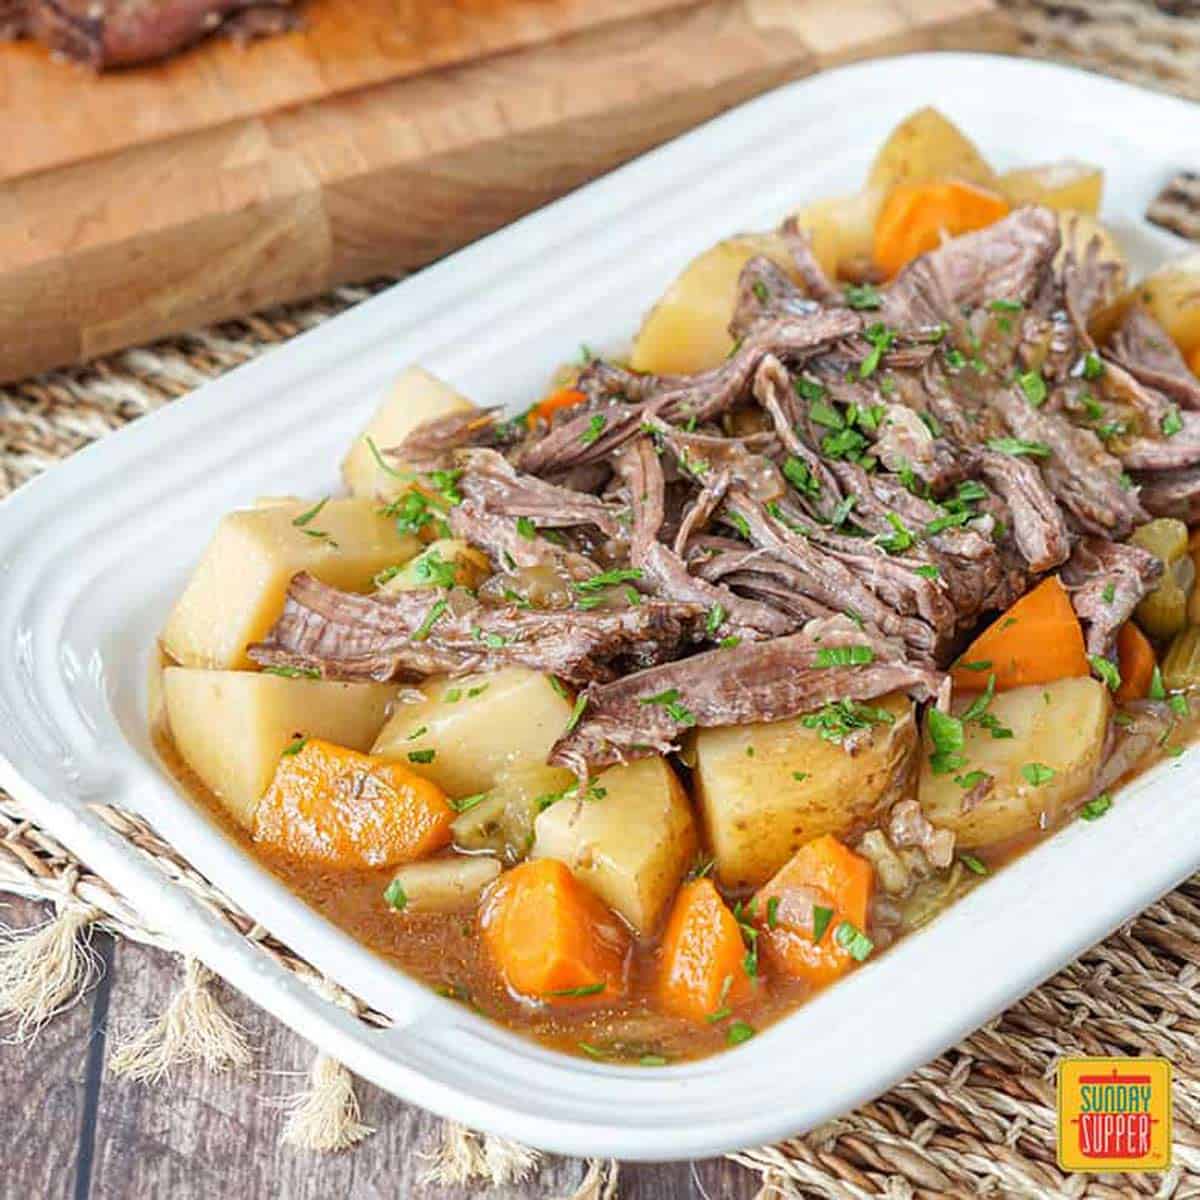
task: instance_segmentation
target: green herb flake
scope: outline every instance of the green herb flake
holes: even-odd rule
[[[1033,787],[1039,787],[1050,781],[1055,776],[1055,771],[1043,763],[1025,763],[1020,770],[1023,776]]]
[[[957,668],[974,672],[981,672],[990,670],[993,665],[992,660],[976,660],[969,662],[964,662],[957,664]]]
[[[933,750],[929,759],[930,767],[934,774],[947,774],[960,769],[964,764],[965,733],[962,720],[943,712],[935,707],[931,707],[926,714],[926,724]]]
[[[1157,663],[1153,669],[1152,676],[1148,691],[1149,698],[1153,700],[1164,700],[1166,697],[1166,691],[1160,668]]]
[[[848,920],[843,920],[834,931],[834,941],[849,953],[852,958],[861,963],[870,955],[874,948],[874,943],[868,936]]]
[[[938,566],[934,564],[926,564],[916,567],[914,570],[917,575],[927,579],[936,579],[940,577],[940,570]]]
[[[393,879],[384,891],[384,899],[395,911],[402,911],[407,907],[408,899],[405,889],[399,879]]]
[[[723,606],[719,603],[715,603],[708,611],[706,622],[706,632],[711,636],[725,623],[728,614]]]
[[[1048,458],[1051,454],[1051,448],[1044,443],[1019,439],[1014,437],[997,437],[989,440],[987,444],[990,449],[1013,456],[1024,457]]]
[[[879,309],[882,304],[882,297],[878,290],[870,283],[863,284],[849,284],[844,291],[844,296],[847,307],[857,310],[872,310]]]
[[[263,669],[263,673],[288,678],[302,678],[321,679],[321,671],[315,668],[292,666],[271,666]]]
[[[481,792],[458,799],[447,798],[447,802],[454,811],[461,814],[467,812],[476,807],[488,798],[489,793]]]
[[[422,623],[412,636],[412,641],[422,641],[428,638],[434,625],[447,610],[448,606],[445,600],[439,599],[429,609]]]
[[[768,898],[766,910],[766,921],[768,929],[773,930],[777,927],[778,922],[777,918],[779,903],[779,897],[773,896]]]
[[[766,304],[769,297],[769,293],[765,283],[760,280],[756,280],[752,286],[752,292],[761,304]]]
[[[1099,378],[1105,373],[1105,364],[1095,352],[1089,351],[1083,355],[1080,370],[1083,378],[1091,381]]]
[[[638,1060],[639,1065],[645,1067],[657,1067],[667,1065],[669,1060],[661,1054],[648,1053],[642,1055]]]
[[[875,658],[874,650],[868,645],[849,645],[817,649],[816,655],[816,667],[823,668],[863,665],[873,662]]]
[[[1118,667],[1108,659],[1100,655],[1089,655],[1089,661],[1095,674],[1108,688],[1112,692],[1116,692],[1121,686],[1122,678]]]
[[[1189,703],[1187,697],[1182,694],[1175,694],[1170,697],[1168,702],[1173,712],[1181,718],[1186,718],[1190,712]]]
[[[537,529],[532,519],[527,516],[522,516],[517,518],[516,525],[517,533],[523,538],[527,540],[534,540],[537,535]]]
[[[974,874],[982,876],[988,874],[988,868],[984,862],[975,855],[968,853],[964,853],[959,856],[959,860],[968,870]]]
[[[755,1036],[755,1029],[745,1021],[738,1020],[731,1023],[727,1032],[727,1045],[734,1046],[744,1043]]]
[[[1104,588],[1102,594],[1103,599],[1106,604],[1112,604],[1115,599],[1115,583],[1109,582]]]
[[[814,905],[812,912],[812,940],[814,944],[820,943],[832,920],[834,913],[832,908],[820,905]]]
[[[809,417],[813,423],[835,431],[840,431],[846,429],[846,422],[840,410],[820,397],[811,402],[809,410]],[[825,394],[822,388],[821,397]]]
[[[581,443],[586,446],[592,445],[602,436],[607,424],[606,416],[598,413],[591,417],[587,428],[580,436]]]
[[[1160,420],[1160,428],[1164,437],[1171,438],[1183,430],[1183,422],[1177,406],[1172,404]]]
[[[569,733],[575,729],[583,715],[588,703],[588,697],[585,692],[581,692],[577,697],[573,708],[564,730],[564,732]]]
[[[800,783],[811,777],[811,772],[793,771],[792,776],[793,781]]]
[[[294,756],[300,753],[308,741],[308,737],[303,735],[297,735],[281,752],[281,756],[286,757]]]
[[[1029,371],[1017,376],[1017,382],[1029,403],[1034,407],[1040,407],[1045,401],[1047,397],[1047,385],[1040,372]]]
[[[296,527],[301,528],[308,526],[311,522],[323,509],[329,501],[329,497],[325,497],[313,506],[293,519],[292,525]]]
[[[1105,815],[1112,808],[1112,798],[1106,791],[1086,802],[1080,809],[1081,818],[1088,821],[1094,821]]]
[[[434,761],[436,754],[435,749],[421,749],[408,752],[407,757],[410,762],[418,764],[428,764]]]
[[[815,477],[807,464],[798,457],[790,456],[785,461],[782,468],[782,473],[789,483],[800,493],[812,496],[819,495],[821,490],[819,481]]]
[[[897,335],[881,323],[877,323],[865,329],[864,336],[871,346],[871,351],[859,366],[859,379],[867,379],[877,370],[884,354],[893,347]]]
[[[550,990],[545,994],[552,997],[582,997],[594,995],[601,993],[607,988],[604,980],[591,984],[568,988]]]
[[[981,770],[974,770],[966,774],[955,776],[954,782],[966,791],[974,788],[988,779],[989,774]]]

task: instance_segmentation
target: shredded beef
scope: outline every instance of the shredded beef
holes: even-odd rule
[[[1135,545],[1116,543],[1095,537],[1085,537],[1078,542],[1062,573],[1062,579],[1071,593],[1073,606],[1085,626],[1087,649],[1090,654],[1109,657],[1113,654],[1117,631],[1131,615],[1136,606],[1161,578],[1163,566],[1155,555]]]

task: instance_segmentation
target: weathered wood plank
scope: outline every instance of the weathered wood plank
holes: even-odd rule
[[[88,1108],[89,1084],[97,1084],[99,1062],[94,1017],[103,1009],[108,983],[106,978],[81,1002],[51,1022],[30,1045],[0,1045],[0,1097],[4,1097],[0,1125],[0,1195],[64,1200],[75,1195],[81,1131]],[[11,896],[0,897],[0,923],[19,929],[41,923],[50,914],[47,906]],[[94,945],[107,958],[111,940],[100,934]],[[0,1038],[10,1031],[0,1025]]]

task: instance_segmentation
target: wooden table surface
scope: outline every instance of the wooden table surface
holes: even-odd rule
[[[0,1200],[230,1200],[334,1200],[467,1200],[547,1200],[570,1195],[583,1176],[583,1163],[551,1158],[525,1185],[493,1189],[420,1186],[425,1156],[439,1144],[439,1120],[359,1080],[357,1088],[365,1122],[378,1131],[353,1151],[323,1156],[279,1143],[283,1115],[274,1100],[304,1089],[314,1053],[306,1043],[222,983],[214,984],[226,1011],[246,1028],[256,1052],[256,1065],[247,1071],[214,1073],[199,1067],[182,1068],[157,1086],[132,1083],[103,1070],[111,1040],[160,1016],[182,980],[180,961],[172,955],[98,934],[93,941],[105,967],[102,980],[79,1004],[47,1025],[30,1045],[0,1044]],[[758,1176],[720,1159],[687,1164],[630,1165],[621,1170],[620,1200],[750,1200],[759,1189]],[[19,929],[45,920],[46,906],[0,894],[0,924]]]

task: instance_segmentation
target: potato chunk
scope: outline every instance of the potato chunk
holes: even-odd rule
[[[563,730],[571,714],[571,704],[557,692],[547,676],[522,668],[509,669],[451,680],[434,679],[421,686],[425,701],[401,705],[379,735],[373,752],[411,762],[415,770],[438,783],[450,796],[457,798],[491,790],[503,773],[521,766],[543,765],[551,747]]]
[[[994,191],[998,190],[998,181],[994,172],[972,142],[951,122],[934,108],[926,107],[912,113],[895,127],[877,154],[868,176],[867,189],[883,196],[898,185],[954,178]]]
[[[251,828],[256,807],[269,786],[283,750],[299,734],[321,738],[360,751],[368,749],[386,720],[388,706],[398,690],[394,685],[287,678],[267,673],[216,671],[170,667],[163,674],[163,697],[167,720],[178,754],[241,826]]]
[[[763,254],[793,276],[795,269],[783,239],[774,234],[742,235],[722,241],[690,262],[646,317],[635,341],[630,364],[636,370],[663,374],[696,372],[719,365],[727,357],[734,341],[727,330],[734,311],[739,273],[750,258]]]
[[[1102,169],[1071,160],[1007,171],[1000,176],[1000,190],[1014,205],[1029,204],[1040,204],[1062,211],[1082,212],[1094,216],[1098,213],[1102,197],[1104,175]]]
[[[306,570],[324,582],[346,590],[366,591],[379,571],[407,562],[421,546],[417,538],[397,533],[394,522],[379,514],[375,502],[361,499],[337,499],[319,505],[309,500],[282,501],[225,516],[170,616],[162,636],[163,647],[182,665],[226,669],[250,667],[246,646],[263,638],[281,613],[288,583],[296,573]]]
[[[411,366],[401,374],[363,432],[355,441],[342,463],[342,476],[352,495],[369,499],[391,500],[410,488],[410,483],[401,477],[402,468],[394,467],[395,474],[381,466],[371,448],[371,441],[380,452],[397,445],[420,424],[450,414],[475,408],[471,401],[419,366]]]
[[[557,859],[567,864],[573,874],[626,919],[643,936],[653,932],[662,913],[695,856],[697,841],[694,819],[685,792],[666,759],[654,757],[611,768],[595,778],[594,789],[577,799],[565,798],[549,806],[536,820],[532,857]]]
[[[419,554],[394,572],[390,569],[380,576],[380,591],[388,593],[434,587],[447,587],[456,586],[474,590],[491,572],[491,564],[485,555],[464,541],[453,539],[440,539],[431,543]]]
[[[454,855],[399,867],[383,895],[391,907],[398,911],[411,912],[463,912],[474,907],[482,890],[500,875],[501,865],[496,859],[484,856]]]
[[[1012,730],[1012,738],[996,738],[978,723],[966,723],[962,769],[934,775],[926,753],[921,769],[918,795],[924,813],[935,826],[953,830],[961,848],[988,846],[1025,835],[1052,824],[1089,794],[1105,741],[1110,709],[1107,687],[1094,678],[1070,678],[1043,685],[1031,685],[995,695],[987,710],[1001,726]],[[971,699],[966,696],[953,707],[960,712]]]
[[[853,753],[804,726],[802,716],[776,722],[701,730],[696,738],[696,793],[720,880],[728,886],[762,885],[805,843],[825,833],[846,839],[871,822],[892,796],[895,783],[908,773],[917,738],[911,701],[895,693],[870,705],[891,714],[891,724],[881,721],[862,731]]]
[[[1166,330],[1185,356],[1191,359],[1200,348],[1200,250],[1168,264],[1151,274],[1134,289],[1137,296]]]

